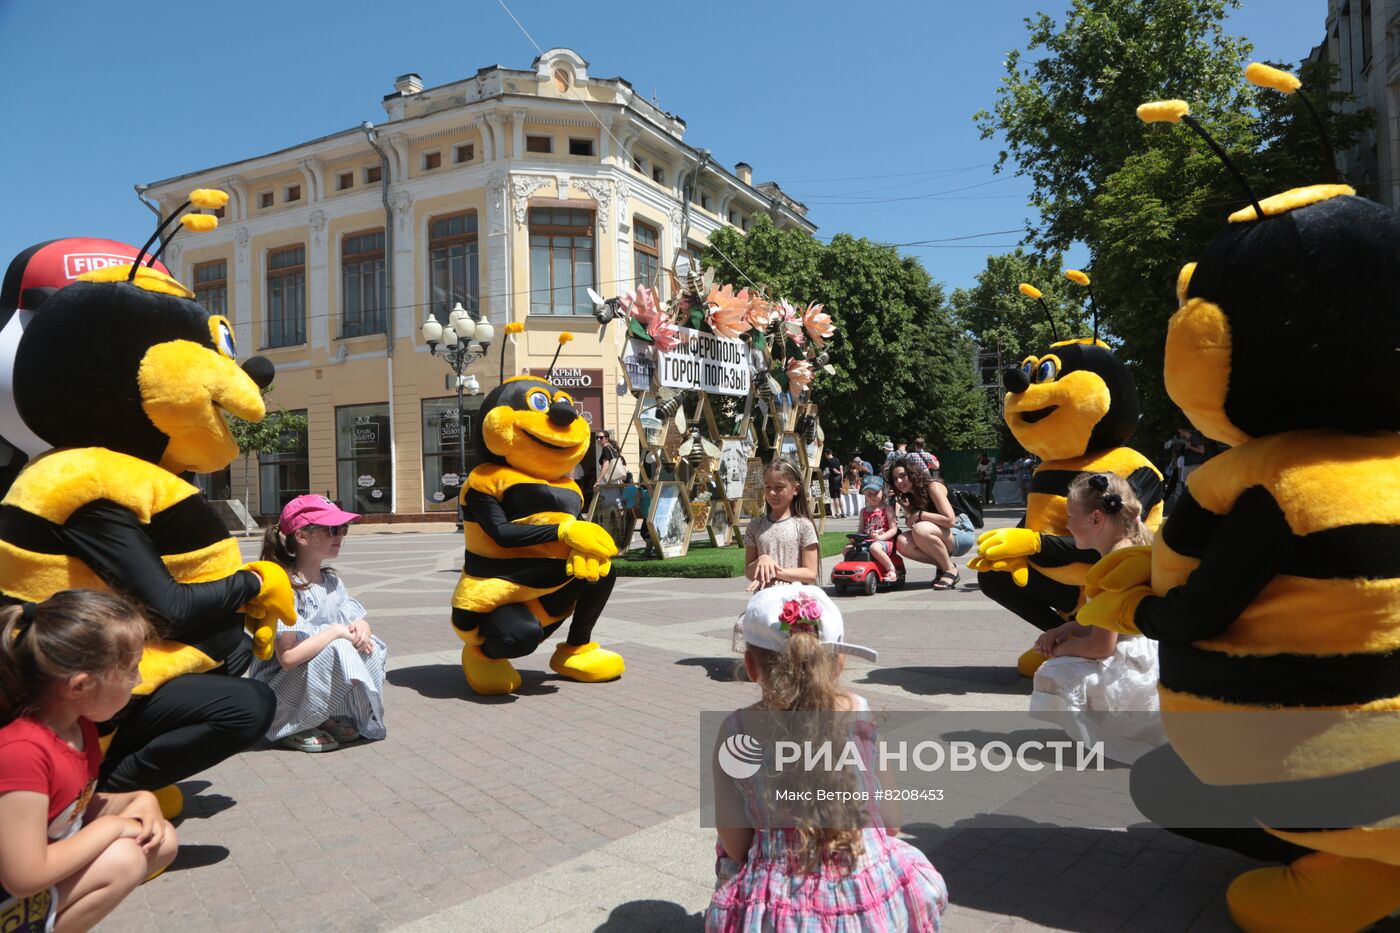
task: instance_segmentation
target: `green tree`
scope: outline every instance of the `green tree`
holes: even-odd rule
[[[224,416],[233,437],[238,446],[240,456],[245,460],[245,491],[244,502],[250,513],[254,512],[250,499],[251,487],[246,478],[251,476],[252,461],[262,454],[282,453],[295,449],[298,443],[298,436],[307,429],[307,417],[267,405],[267,413],[261,422],[250,422],[224,411]],[[261,391],[265,404],[272,387],[269,386]]]
[[[1224,227],[1227,215],[1247,200],[1222,163],[1185,127],[1141,124],[1135,106],[1152,99],[1183,98],[1244,174],[1259,196],[1328,179],[1321,138],[1298,98],[1251,87],[1242,76],[1251,44],[1225,33],[1222,21],[1238,0],[1073,0],[1062,24],[1043,14],[1028,20],[1028,49],[1008,54],[1007,72],[992,110],[975,115],[984,136],[1000,135],[1007,144],[997,168],[1010,164],[1034,182],[1040,223],[1027,237],[1044,254],[1082,241],[1094,257],[1089,271],[1108,332],[1121,339],[1116,352],[1133,368],[1144,416],[1133,442],[1150,455],[1183,419],[1162,386],[1162,356],[1167,322],[1176,306],[1176,274]],[[1374,121],[1370,112],[1339,113],[1348,96],[1331,90],[1336,70],[1324,64],[1303,68],[1304,89],[1324,115],[1335,149],[1346,149]]]
[[[873,452],[886,437],[924,435],[935,450],[982,445],[994,432],[976,395],[971,345],[951,319],[941,287],[932,281],[917,259],[900,257],[895,249],[840,233],[826,246],[798,229],[779,229],[759,214],[747,234],[728,227],[715,233],[702,261],[716,269],[716,281],[762,287],[795,303],[821,302],[834,317],[838,333],[828,352],[835,374],[820,373],[812,386],[830,446],[842,452]]]

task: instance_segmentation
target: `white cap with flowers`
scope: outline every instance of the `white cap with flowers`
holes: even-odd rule
[[[735,632],[733,649],[741,652],[748,646],[782,652],[791,633],[804,632],[815,635],[821,643],[831,646],[837,652],[876,662],[878,656],[876,650],[846,642],[842,614],[830,597],[820,588],[808,585],[776,585],[758,592],[749,601]]]

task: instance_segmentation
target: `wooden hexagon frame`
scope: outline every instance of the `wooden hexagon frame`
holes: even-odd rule
[[[728,547],[740,542],[736,504],[720,498],[710,500],[709,519],[705,526],[712,544],[716,547]]]
[[[805,477],[810,473],[810,466],[807,461],[807,452],[806,447],[801,438],[795,432],[787,431],[780,437],[774,453],[774,459],[782,458],[787,459],[797,466],[800,474]]]
[[[652,499],[646,522],[649,535],[658,552],[662,558],[682,557],[687,553],[694,526],[691,506],[684,483],[663,481],[652,484]]]
[[[608,484],[595,485],[594,494],[586,519],[604,527],[613,538],[620,552],[625,553],[631,542],[639,523],[633,509],[626,504],[628,484]]]

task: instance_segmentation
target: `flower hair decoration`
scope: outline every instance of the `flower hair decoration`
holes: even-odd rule
[[[822,610],[821,604],[808,595],[803,594],[787,601],[783,604],[779,617],[781,631],[789,635],[796,632],[805,632],[815,636],[820,634],[820,625]]]

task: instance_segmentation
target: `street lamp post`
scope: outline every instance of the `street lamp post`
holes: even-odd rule
[[[447,326],[438,322],[430,313],[421,328],[421,335],[431,354],[445,360],[454,373],[457,396],[457,426],[459,457],[459,484],[465,483],[466,451],[464,396],[469,392],[474,395],[481,391],[475,375],[466,375],[465,371],[470,365],[486,356],[494,336],[494,328],[489,322],[476,322],[458,301],[451,311]],[[460,531],[462,517],[459,498],[458,527]]]

